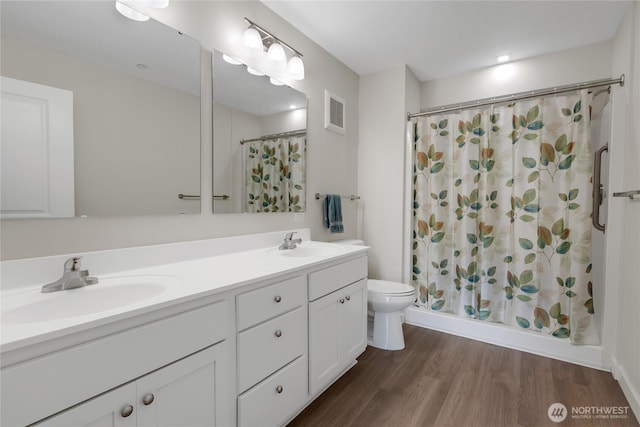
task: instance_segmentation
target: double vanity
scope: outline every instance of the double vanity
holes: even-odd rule
[[[42,294],[40,287],[59,278],[66,256],[60,256],[2,262],[1,309],[1,424],[8,427],[35,424],[41,426],[98,425],[137,426],[157,425],[174,426],[273,426],[286,424],[356,362],[366,346],[367,278],[367,247],[311,242],[308,229],[297,230],[303,242],[293,249],[278,249],[285,233],[281,232],[83,254],[82,264],[100,281],[95,285]]]

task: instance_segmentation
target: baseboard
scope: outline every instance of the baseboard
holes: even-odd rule
[[[496,323],[484,322],[472,319],[468,319],[444,313],[435,313],[416,307],[410,307],[405,310],[405,322],[409,324],[439,331],[500,346],[543,356],[601,370],[610,371],[611,367],[605,357],[602,346],[576,346],[556,338],[531,332],[523,331]]]
[[[618,362],[614,356],[612,359],[612,372],[615,378],[618,382],[636,418],[636,421],[640,422],[640,391],[632,383],[628,381],[628,377],[625,370]]]

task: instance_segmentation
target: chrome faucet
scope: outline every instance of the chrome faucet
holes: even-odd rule
[[[297,232],[291,232],[286,234],[283,244],[278,248],[281,250],[295,249],[297,246],[295,245],[302,243],[302,239],[298,238],[299,239],[292,239],[293,235]]]
[[[88,270],[81,270],[81,257],[73,257],[66,260],[62,277],[54,282],[44,285],[41,290],[42,293],[46,293],[72,289],[82,287],[89,285],[93,285],[98,283],[98,278],[89,276]]]

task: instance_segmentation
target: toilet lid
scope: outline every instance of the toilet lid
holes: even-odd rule
[[[367,288],[369,292],[384,294],[405,295],[410,295],[415,293],[415,288],[409,285],[397,282],[393,282],[389,281],[369,279],[367,282]]]

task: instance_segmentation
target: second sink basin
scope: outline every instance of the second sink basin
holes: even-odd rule
[[[286,257],[320,257],[333,255],[342,251],[338,245],[332,244],[328,244],[304,242],[294,249],[284,250],[279,250],[279,255]]]
[[[2,322],[21,323],[52,321],[98,313],[130,305],[153,298],[163,293],[171,286],[179,284],[179,279],[170,276],[152,275],[144,275],[142,276],[130,276],[99,278],[99,284],[63,291],[44,294],[34,291],[9,297],[12,301],[6,301],[15,307],[3,312]]]

